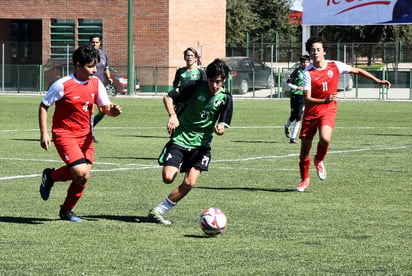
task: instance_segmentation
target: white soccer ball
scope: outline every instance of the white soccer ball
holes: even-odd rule
[[[209,208],[207,209],[201,213],[199,221],[201,230],[206,234],[209,235],[217,235],[223,232],[226,228],[227,219],[223,211],[218,208]]]

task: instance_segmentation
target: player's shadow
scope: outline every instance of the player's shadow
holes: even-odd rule
[[[275,192],[279,193],[286,192],[294,192],[295,190],[290,188],[286,189],[282,188],[261,188],[241,187],[208,187],[200,186],[196,186],[192,188],[211,190],[237,190],[254,192],[258,191],[271,192]]]
[[[236,143],[240,143],[257,144],[267,144],[278,143],[278,142],[270,140],[232,140],[232,142]]]
[[[45,222],[54,221],[55,219],[36,218],[28,217],[20,217],[4,216],[0,216],[0,223],[6,223],[25,224],[44,224]]]
[[[81,217],[87,220],[95,221],[103,219],[104,220],[112,220],[125,222],[132,223],[149,223],[147,220],[147,216],[132,216],[114,215],[86,215],[88,216],[83,216]]]

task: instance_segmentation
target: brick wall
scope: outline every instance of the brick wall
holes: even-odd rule
[[[223,57],[225,53],[226,0],[133,0],[133,28],[134,62],[136,66],[148,66],[175,67],[184,66],[183,50],[190,46],[196,48],[202,56],[204,67],[216,57]],[[0,11],[0,19],[35,19],[42,20],[42,56],[43,64],[47,63],[50,53],[50,18],[57,18],[63,19],[98,18],[103,19],[103,47],[107,51],[111,65],[122,66],[127,66],[128,58],[128,0],[91,0],[87,1],[77,0],[56,0],[52,1],[44,0],[2,0],[2,7]],[[175,69],[171,69],[161,77],[163,84],[171,84]],[[0,20],[0,32],[3,33],[1,24]],[[138,76],[143,79],[146,76]]]

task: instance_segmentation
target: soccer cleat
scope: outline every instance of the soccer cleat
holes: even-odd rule
[[[166,219],[157,211],[153,209],[149,212],[147,219],[148,222],[152,222],[154,223],[167,225],[171,225],[172,223],[171,221]]]
[[[42,175],[41,184],[39,190],[41,197],[43,200],[47,201],[49,197],[52,186],[53,188],[54,181],[51,179],[50,174],[55,169],[47,168],[43,171]]]
[[[295,189],[296,192],[304,192],[309,186],[310,182],[309,178],[303,180],[302,181]]]
[[[317,175],[320,180],[325,180],[327,176],[327,175],[325,167],[323,163],[323,161],[318,161],[315,157],[314,160],[314,164],[316,169]]]
[[[290,138],[290,134],[289,129],[285,124],[284,128],[286,137],[289,138]]]
[[[59,214],[59,215],[62,220],[66,220],[74,222],[80,222],[83,220],[75,214],[72,210],[67,210],[62,208],[62,205]]]
[[[299,143],[295,138],[291,138],[290,141],[291,144],[298,144]]]

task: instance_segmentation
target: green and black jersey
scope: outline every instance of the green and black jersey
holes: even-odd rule
[[[303,87],[303,79],[304,71],[302,68],[298,68],[294,70],[287,81],[287,83],[290,83],[298,87]],[[295,89],[291,89],[291,94],[302,95],[303,95],[303,90]]]
[[[180,124],[173,133],[171,139],[176,144],[187,148],[210,147],[214,133],[214,127],[216,123],[220,124],[224,124],[229,127],[232,117],[233,107],[232,96],[226,92],[224,87],[217,94],[212,95],[208,92],[207,81],[194,81],[181,86],[179,90],[175,89],[168,93],[168,97],[172,99],[174,105],[180,105],[184,103],[184,108],[180,109],[177,114]]]
[[[175,76],[173,83],[173,87],[175,87],[175,88],[191,81],[202,80],[206,80],[206,75],[203,69],[197,67],[192,70],[189,70],[185,67],[184,67],[177,70]]]

